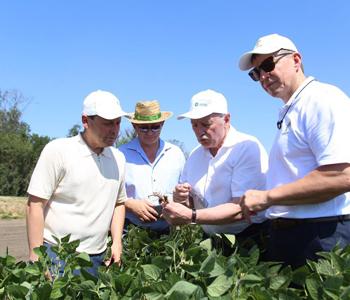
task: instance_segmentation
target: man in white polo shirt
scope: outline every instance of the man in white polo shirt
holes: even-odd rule
[[[266,191],[248,190],[241,200],[241,208],[249,220],[249,213],[267,209],[267,217],[271,219],[270,259],[297,267],[304,264],[307,259],[317,259],[317,252],[331,250],[337,243],[342,247],[350,243],[350,141],[348,131],[350,127],[350,99],[337,87],[319,82],[315,79],[304,75],[301,55],[291,40],[278,34],[272,34],[260,38],[253,49],[240,57],[239,66],[241,70],[251,69],[249,73],[251,78],[259,83],[267,93],[274,97],[280,98],[284,103],[278,118],[276,139],[270,153],[269,166]]]
[[[174,194],[174,202],[164,206],[163,215],[171,224],[183,224],[194,223],[201,224],[205,232],[209,235],[217,233],[230,233],[235,234],[239,237],[247,237],[259,232],[260,223],[266,220],[262,212],[251,218],[255,224],[249,227],[249,223],[242,219],[240,207],[237,203],[247,189],[265,189],[265,174],[267,167],[267,154],[263,147],[256,138],[238,131],[230,125],[230,115],[228,111],[226,98],[222,94],[212,90],[207,90],[198,93],[192,97],[190,111],[179,116],[178,119],[187,118],[191,120],[192,128],[200,145],[192,151],[185,165],[181,178],[181,183],[176,186]],[[185,206],[175,202],[180,202],[186,204]],[[193,208],[187,208],[191,206],[193,200]]]
[[[89,272],[96,276],[98,266],[102,264],[107,245],[108,232],[110,228],[113,242],[111,249],[112,254],[111,259],[116,263],[120,263],[122,248],[121,239],[125,215],[124,201],[127,199],[124,184],[124,172],[125,160],[123,155],[116,148],[112,147],[118,135],[122,116],[127,115],[121,108],[118,99],[109,92],[98,90],[88,95],[84,101],[82,117],[83,132],[74,137],[57,139],[47,144],[43,150],[33,173],[28,189],[29,198],[27,208],[27,227],[29,246],[29,259],[34,262],[38,258],[33,249],[43,244],[47,246],[49,254],[55,263],[55,254],[51,250],[51,246],[56,244],[54,237],[61,238],[71,233],[71,240],[81,240],[77,251],[88,253],[94,265]]]

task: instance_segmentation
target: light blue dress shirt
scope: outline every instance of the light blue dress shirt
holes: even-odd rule
[[[141,199],[146,199],[155,192],[163,194],[167,194],[171,193],[178,182],[185,162],[185,158],[183,153],[180,148],[175,145],[164,141],[160,138],[159,148],[157,152],[156,157],[153,163],[150,162],[141,146],[138,137],[129,142],[119,147],[119,149],[124,155],[126,160],[125,177],[126,192],[128,198]],[[125,217],[132,223],[138,226],[151,229],[157,231],[161,231],[167,228],[168,224],[165,220],[161,219],[154,222],[143,222],[135,215],[128,210]]]

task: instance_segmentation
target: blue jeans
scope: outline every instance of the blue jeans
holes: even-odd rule
[[[53,245],[50,244],[45,242],[43,245],[47,247],[46,252],[50,258],[52,263],[52,268],[51,273],[57,268],[58,268],[59,276],[62,276],[64,271],[65,263],[63,260],[58,259],[57,255],[53,252],[51,248]],[[96,277],[98,277],[98,267],[102,265],[103,265],[106,251],[103,252],[99,254],[89,255],[91,261],[93,265],[92,267],[86,268],[86,271],[92,275]],[[80,270],[76,270],[72,273],[75,275],[80,275]]]
[[[349,244],[350,244],[350,221],[343,221],[332,221],[312,223],[307,223],[299,224],[285,228],[275,228],[271,222],[270,235],[270,239],[268,249],[268,260],[282,262],[286,265],[291,265],[293,269],[299,267],[305,264],[307,259],[312,260],[316,260],[319,258],[316,253],[321,251],[328,252],[332,250],[337,244],[342,248]]]

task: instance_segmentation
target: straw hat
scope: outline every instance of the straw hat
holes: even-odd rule
[[[150,101],[143,101],[137,102],[134,113],[131,113],[128,115],[129,121],[136,124],[155,123],[164,121],[172,116],[172,112],[165,112],[160,111],[160,107],[158,102],[157,100],[154,100]]]

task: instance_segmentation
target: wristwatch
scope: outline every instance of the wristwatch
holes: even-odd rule
[[[196,210],[195,208],[192,208],[192,212],[191,223],[189,223],[193,225],[196,224],[196,219],[197,215]]]

